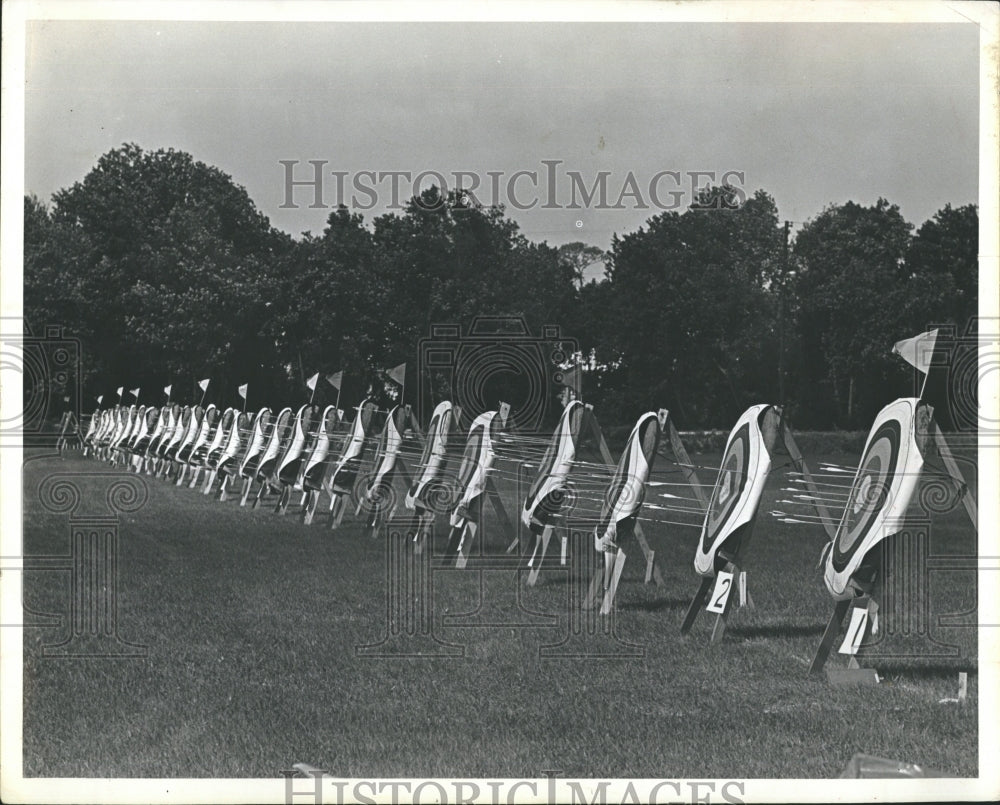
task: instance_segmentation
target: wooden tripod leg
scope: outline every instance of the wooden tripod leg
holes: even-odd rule
[[[595,606],[599,595],[606,593],[613,575],[613,554],[610,552],[602,552],[603,562],[602,567],[595,569],[587,594],[582,604],[582,609],[589,610]]]
[[[423,511],[417,517],[417,527],[413,538],[414,548],[414,554],[418,555],[422,554],[425,547],[431,547],[424,544],[428,541],[428,526],[433,519],[434,513],[431,511]]]
[[[459,569],[466,567],[471,549],[471,545],[476,535],[479,526],[474,522],[467,522],[459,546],[458,554],[455,566]]]
[[[809,670],[810,674],[819,673],[823,668],[828,658],[838,634],[843,620],[852,602],[848,599],[837,601],[833,612],[825,630],[820,644]]]
[[[319,492],[315,490],[307,490],[305,503],[303,509],[303,516],[302,520],[303,524],[307,525],[311,524],[319,501]]]
[[[261,481],[261,485],[251,507],[257,510],[265,497],[268,489],[269,483],[266,478]]]
[[[714,581],[714,577],[703,577],[697,592],[690,605],[686,614],[680,630],[681,634],[686,634],[691,628],[710,592]]]
[[[610,581],[606,583],[605,593],[601,609],[599,614],[608,615],[612,610],[619,582],[624,568],[627,556],[620,547],[614,554],[605,553],[605,558],[606,568],[613,555],[613,564]],[[604,574],[607,575],[607,568]]]
[[[280,493],[278,501],[274,512],[280,515],[284,515],[286,514],[292,491],[290,486],[285,486]]]
[[[466,525],[464,521],[461,525],[453,526],[450,529],[448,541],[446,545],[442,564],[447,564],[457,556],[459,551],[459,547],[463,538]]]
[[[217,474],[217,470],[212,470],[207,473],[206,481],[203,488],[203,495],[210,495]]]
[[[533,554],[529,560],[528,564],[531,569],[527,582],[530,587],[536,584],[551,536],[554,526],[548,525],[544,527],[542,534],[538,536]]]
[[[334,494],[331,506],[331,511],[330,530],[336,530],[341,524],[346,506],[345,496],[341,494]]]

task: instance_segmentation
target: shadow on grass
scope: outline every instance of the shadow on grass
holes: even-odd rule
[[[660,598],[646,601],[624,602],[618,604],[617,608],[624,611],[628,610],[652,612],[681,609],[687,608],[690,604],[690,599],[686,598]]]
[[[978,671],[977,663],[966,660],[957,660],[951,663],[945,662],[939,662],[922,664],[917,660],[907,660],[903,658],[892,660],[882,661],[877,657],[865,657],[859,654],[858,661],[864,667],[874,668],[882,677],[901,677],[915,679],[937,679],[952,678],[959,672],[966,672],[973,676],[977,675]]]
[[[785,638],[821,635],[825,629],[824,623],[802,625],[786,624],[756,625],[748,625],[744,626],[734,625],[728,627],[727,632],[728,636],[747,639],[758,638]]]

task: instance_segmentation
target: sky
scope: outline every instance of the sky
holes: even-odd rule
[[[613,234],[633,231],[664,209],[684,209],[694,187],[729,175],[748,195],[761,188],[774,196],[781,218],[799,225],[832,204],[890,199],[916,227],[946,204],[976,203],[978,191],[979,39],[975,24],[704,23],[447,23],[49,21],[28,23],[26,67],[25,190],[48,202],[53,192],[83,178],[102,154],[125,143],[182,150],[234,177],[275,226],[293,235],[321,232],[331,208],[342,199],[371,221],[393,205],[392,178],[377,175],[400,170],[396,202],[406,201],[420,171],[437,171],[454,187],[456,170],[476,175],[480,201],[501,201],[529,239],[558,244],[579,240],[608,249]],[[319,208],[313,185],[287,186],[315,177],[310,160],[322,162]],[[604,170],[608,197],[584,198]],[[342,172],[344,191],[338,198],[335,171]],[[375,192],[355,192],[354,182],[373,187]]]

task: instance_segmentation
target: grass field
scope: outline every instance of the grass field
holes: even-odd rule
[[[355,648],[381,641],[388,630],[386,542],[368,538],[350,512],[338,532],[327,531],[322,515],[310,528],[265,508],[253,511],[148,477],[149,499],[142,509],[120,517],[118,632],[123,639],[148,646],[139,659],[62,659],[43,656],[42,648],[68,634],[69,573],[38,570],[25,573],[25,604],[32,612],[63,615],[59,625],[25,629],[24,772],[27,777],[276,777],[295,762],[307,762],[340,777],[539,777],[547,769],[572,777],[836,777],[855,751],[908,761],[957,776],[977,776],[977,669],[975,628],[937,624],[937,615],[972,611],[977,601],[973,570],[933,571],[917,606],[929,606],[932,638],[888,636],[862,661],[881,673],[878,687],[836,688],[806,672],[833,605],[815,568],[825,538],[821,528],[780,524],[765,515],[783,476],[776,471],[770,480],[746,570],[755,608],[735,611],[722,643],[709,645],[710,616],[702,614],[688,638],[679,636],[679,625],[698,582],[692,566],[695,530],[645,524],[666,584],[642,585],[643,563],[634,558],[626,567],[613,622],[616,637],[584,629],[563,647],[576,652],[638,650],[642,656],[543,656],[539,647],[565,639],[580,616],[570,602],[579,581],[549,570],[536,588],[525,588],[512,570],[434,572],[427,605],[435,636],[460,657],[371,657]],[[69,553],[69,516],[43,511],[37,488],[51,473],[116,472],[75,452],[62,457],[37,453],[26,460],[24,475],[25,556]],[[934,519],[929,543],[931,554],[974,555],[975,533],[961,510]],[[969,671],[969,700],[964,706],[938,703],[955,694],[960,670]],[[104,487],[106,479],[79,476],[84,501]],[[488,552],[503,555],[500,534],[487,538]],[[427,638],[419,646],[443,651],[442,645]],[[697,456],[698,463],[718,462],[718,456]],[[848,464],[857,456],[824,456]],[[383,643],[385,650],[414,643]]]

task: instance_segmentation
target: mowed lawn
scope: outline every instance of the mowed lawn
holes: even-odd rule
[[[807,670],[833,605],[816,567],[825,536],[820,527],[779,524],[766,514],[787,478],[781,469],[771,476],[746,567],[755,608],[735,611],[723,641],[709,645],[711,618],[703,612],[688,638],[678,630],[698,581],[692,566],[696,529],[644,523],[666,584],[642,584],[643,562],[629,557],[610,636],[599,621],[582,619],[574,602],[586,580],[552,568],[530,589],[514,570],[498,568],[431,573],[429,594],[418,583],[388,584],[387,541],[370,539],[350,510],[340,530],[329,531],[323,504],[312,527],[303,526],[294,512],[279,518],[269,505],[255,511],[148,477],[149,502],[120,520],[118,632],[122,639],[147,646],[146,657],[128,659],[43,657],[42,648],[68,636],[69,572],[38,570],[25,573],[25,602],[32,612],[60,615],[59,625],[24,630],[24,774],[49,777],[277,777],[296,762],[307,762],[339,777],[540,777],[545,769],[584,777],[834,777],[857,751],[915,763],[953,775],[977,775],[977,668],[974,612],[945,627],[937,616],[974,611],[977,576],[969,569],[931,570],[910,615],[926,602],[930,609],[930,635],[886,636],[863,662],[880,671],[878,687],[836,688]],[[37,453],[26,461],[24,473],[24,540],[26,556],[69,553],[69,515],[47,513],[39,503],[38,485],[52,473],[117,472],[76,452],[61,457]],[[961,508],[931,522],[930,555],[974,556],[975,533]],[[411,627],[425,617],[430,634],[388,636],[387,595],[400,588],[399,600],[413,602]],[[956,695],[958,671],[969,671],[969,699],[963,707],[938,701]],[[106,487],[105,478],[78,477],[84,500]],[[488,553],[504,556],[504,537],[494,529],[485,540]],[[513,488],[503,490],[513,520],[518,510]],[[717,464],[719,456],[695,456],[696,463]],[[850,464],[857,456],[821,457]]]

